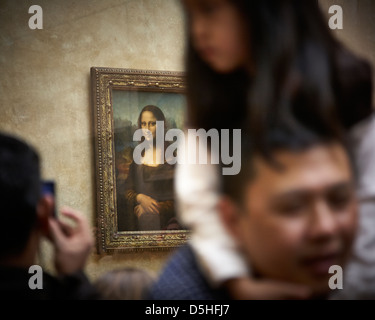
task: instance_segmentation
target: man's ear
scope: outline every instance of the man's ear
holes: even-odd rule
[[[52,196],[48,195],[43,195],[40,199],[37,206],[37,217],[39,229],[42,233],[44,235],[48,235],[49,233],[49,224],[48,222],[49,218],[53,217],[54,200]]]
[[[219,201],[218,207],[220,215],[220,217],[225,227],[228,231],[234,238],[234,239],[238,239],[239,234],[240,218],[240,211],[237,204],[231,199],[227,196],[222,196],[220,200]]]

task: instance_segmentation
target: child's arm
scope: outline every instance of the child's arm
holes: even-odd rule
[[[213,286],[217,287],[230,279],[244,277],[248,276],[248,267],[241,255],[236,249],[235,243],[221,222],[217,209],[220,184],[219,165],[179,164],[176,170],[176,185],[177,211],[182,223],[192,230],[191,244],[198,258],[204,273]]]

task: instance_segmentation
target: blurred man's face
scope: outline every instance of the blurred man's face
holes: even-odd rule
[[[338,145],[320,145],[299,153],[284,151],[276,152],[275,159],[285,167],[281,171],[271,166],[259,157],[255,161],[256,176],[245,189],[245,202],[242,208],[237,207],[233,224],[231,229],[251,263],[253,269],[259,276],[303,284],[310,286],[316,294],[323,294],[329,291],[328,281],[331,276],[328,272],[330,265],[343,266],[349,254],[356,227],[356,204],[353,179],[348,157],[343,148]]]

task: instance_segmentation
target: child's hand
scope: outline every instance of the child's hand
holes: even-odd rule
[[[232,298],[238,300],[297,300],[308,299],[311,295],[310,289],[304,286],[289,283],[279,282],[271,280],[256,280],[249,277],[243,277],[229,280],[225,282],[224,286],[227,288]]]

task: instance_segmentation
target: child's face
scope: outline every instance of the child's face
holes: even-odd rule
[[[242,67],[246,68],[249,63],[249,42],[245,25],[242,18],[237,9],[226,0],[184,0],[185,7],[189,18],[192,44],[202,58],[211,68],[220,73],[228,73]]]

